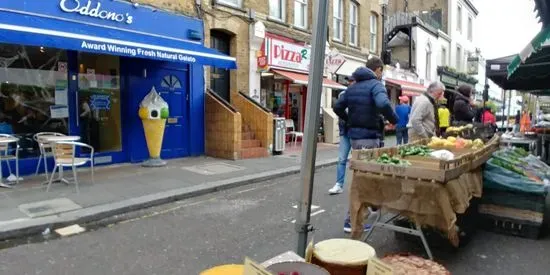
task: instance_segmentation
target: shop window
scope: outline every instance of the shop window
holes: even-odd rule
[[[281,21],[285,21],[285,0],[269,0],[269,12],[270,18]]]
[[[349,25],[350,39],[349,43],[353,46],[357,46],[358,44],[358,7],[356,3],[351,2],[350,5]]]
[[[122,150],[122,143],[120,93],[120,74],[119,57],[115,56],[84,53],[79,53],[78,60],[79,67],[78,88],[78,94],[79,104],[77,109],[79,118],[79,123],[78,127],[80,131],[81,141],[91,145],[95,148],[96,152],[117,152]]]
[[[462,69],[462,51],[461,46],[457,45],[456,48],[456,69],[459,71],[463,70]]]
[[[19,154],[20,158],[35,157],[40,155],[38,146],[33,140],[34,133],[43,132],[56,132],[68,135],[68,88],[67,57],[65,51],[41,47],[36,47],[5,44],[0,44],[0,133],[7,134],[13,134],[19,137],[21,149]]]
[[[182,88],[180,80],[175,76],[173,75],[166,75],[161,82],[161,87],[167,88],[171,90],[178,89]]]
[[[447,64],[447,51],[445,47],[442,47],[441,50],[441,66],[446,66]]]
[[[467,29],[468,40],[471,41],[473,40],[473,20],[471,16],[469,16],[468,19],[468,31]]]
[[[334,0],[333,5],[333,39],[337,41],[343,41],[343,12],[344,14],[343,7],[343,0]]]
[[[459,33],[463,32],[462,31],[462,8],[459,4],[457,7],[457,28],[456,28]]]

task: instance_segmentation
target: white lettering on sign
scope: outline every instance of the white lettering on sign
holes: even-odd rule
[[[145,49],[137,47],[120,46],[115,44],[101,43],[94,42],[82,41],[81,46],[82,49],[119,54],[127,55],[135,57],[139,57],[154,58],[162,59],[170,61],[179,61],[183,62],[196,63],[196,58],[188,55],[161,51],[157,50]]]
[[[86,4],[81,3],[81,0],[60,0],[59,4],[62,11],[69,13],[77,13],[81,15],[106,20],[129,24],[133,24],[133,16],[127,13],[125,14],[118,13],[106,10],[101,8],[102,4],[98,2],[94,5],[92,4],[92,0],[88,0]]]

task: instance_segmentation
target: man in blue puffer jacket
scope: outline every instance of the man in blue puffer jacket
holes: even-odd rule
[[[349,86],[343,96],[339,98],[334,107],[334,111],[340,118],[346,122],[348,136],[351,140],[352,149],[365,149],[378,148],[380,145],[380,138],[383,130],[380,121],[380,115],[393,124],[397,123],[398,118],[392,107],[385,88],[381,81],[384,64],[380,58],[374,57],[367,61],[366,67],[359,67],[352,75],[355,81],[353,85]],[[370,209],[370,215],[364,230],[369,230],[371,221],[376,219],[379,214],[377,209]],[[348,217],[345,222],[344,227],[344,232],[351,232],[350,218]]]

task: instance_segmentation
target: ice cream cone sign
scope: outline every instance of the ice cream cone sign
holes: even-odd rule
[[[143,166],[154,167],[163,166],[167,163],[160,158],[166,121],[169,116],[169,106],[156,91],[154,86],[149,93],[144,98],[141,102],[138,114],[142,122],[144,128],[144,132],[149,153],[150,159],[143,163]]]

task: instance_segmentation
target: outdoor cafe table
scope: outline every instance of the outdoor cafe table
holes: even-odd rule
[[[17,142],[18,140],[17,138],[13,137],[0,137],[0,145],[7,145],[11,143]],[[0,175],[0,187],[3,188],[11,188],[13,187],[7,184],[4,184],[2,180],[2,175]],[[0,164],[1,166],[1,161]]]

